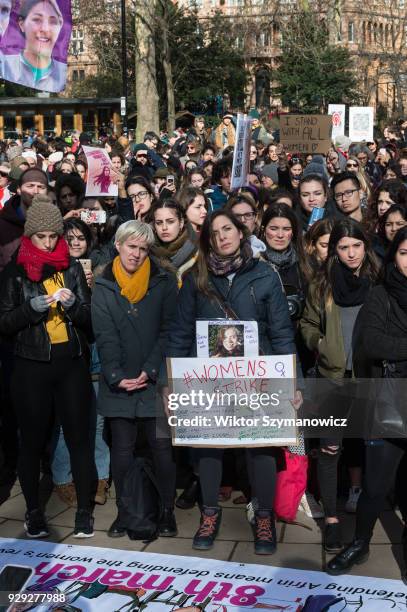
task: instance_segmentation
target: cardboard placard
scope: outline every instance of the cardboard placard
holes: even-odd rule
[[[332,119],[330,115],[300,115],[288,114],[280,116],[280,142],[285,146],[287,150],[294,153],[313,154],[326,154],[331,147]]]
[[[167,369],[170,392],[168,398],[169,422],[173,446],[210,447],[247,447],[297,445],[297,431],[296,412],[291,403],[295,394],[295,355],[278,355],[274,356],[215,358],[167,358]]]

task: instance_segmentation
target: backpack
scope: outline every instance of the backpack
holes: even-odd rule
[[[143,457],[137,457],[126,474],[123,485],[122,494],[118,502],[120,521],[123,527],[127,529],[129,538],[133,540],[152,540],[157,537],[158,525],[162,512],[162,504],[158,487],[152,467],[151,462]]]

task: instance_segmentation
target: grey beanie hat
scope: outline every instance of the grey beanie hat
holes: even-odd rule
[[[39,194],[33,198],[32,204],[27,211],[24,229],[24,235],[30,237],[37,232],[46,231],[54,232],[60,236],[63,236],[63,219],[60,211],[58,207],[52,203],[51,199],[47,195]]]
[[[303,173],[303,177],[313,174],[319,175],[323,178],[328,182],[329,178],[324,158],[322,155],[314,155],[312,161],[304,168]]]
[[[262,175],[267,177],[271,179],[272,180],[274,184],[278,184],[278,170],[276,165],[274,164],[268,164],[262,167],[261,171]]]

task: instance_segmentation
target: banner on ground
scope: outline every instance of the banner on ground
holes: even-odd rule
[[[295,355],[279,355],[277,356],[205,358],[179,358],[167,359],[167,369],[170,392],[168,398],[168,420],[171,430],[173,444],[179,446],[218,447],[230,447],[279,446],[297,443],[297,429],[296,412],[291,403],[295,394]]]
[[[328,113],[332,118],[332,140],[336,139],[336,136],[345,134],[345,122],[346,106],[343,104],[329,104],[328,109]]]
[[[365,141],[369,142],[373,141],[374,133],[374,111],[373,107],[349,107],[349,138],[354,142],[358,142]]]
[[[88,166],[86,190],[86,197],[94,197],[105,196],[118,197],[118,176],[113,167],[109,156],[106,149],[83,146],[83,150],[86,157]]]
[[[48,0],[44,1],[22,0],[3,0],[1,4],[0,29],[0,78],[28,87],[49,92],[60,92],[65,88],[67,73],[67,58],[72,29],[71,0]]]
[[[0,563],[2,568],[8,564],[32,568],[32,577],[24,590],[25,597],[34,602],[37,594],[40,599],[46,595],[55,599],[43,604],[24,605],[13,610],[34,610],[38,612],[64,611],[87,612],[112,612],[121,610],[131,612],[239,612],[247,610],[272,610],[276,612],[338,612],[342,611],[377,612],[405,610],[407,605],[407,588],[398,580],[390,580],[350,575],[331,577],[324,573],[261,565],[229,562],[200,558],[57,544],[48,542],[0,539]]]
[[[250,163],[251,128],[252,119],[246,115],[239,113],[237,117],[236,138],[234,148],[232,173],[231,182],[231,190],[242,187],[248,183],[247,179]]]
[[[312,154],[326,154],[331,147],[332,120],[329,115],[300,115],[288,114],[286,115],[280,115],[280,141],[288,151],[295,153]]]

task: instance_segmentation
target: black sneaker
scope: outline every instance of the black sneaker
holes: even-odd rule
[[[356,539],[338,554],[327,564],[326,571],[329,575],[338,575],[345,574],[356,564],[361,564],[368,560],[369,554],[369,542],[365,540],[360,540]]]
[[[255,539],[254,544],[254,550],[255,554],[264,555],[270,555],[275,553],[277,546],[275,522],[271,511],[261,510],[255,514],[254,535]]]
[[[164,508],[159,524],[159,530],[158,535],[162,537],[175,537],[178,533],[176,521],[173,508]]]
[[[343,547],[340,525],[339,523],[331,523],[325,524],[324,533],[324,541],[323,545],[326,552],[331,553],[337,553],[342,551]]]
[[[200,485],[199,478],[194,475],[190,480],[188,484],[184,490],[177,499],[175,503],[176,507],[184,510],[188,509],[192,509],[199,500],[200,496]]]
[[[76,513],[75,519],[75,523],[74,536],[72,537],[79,538],[89,538],[94,536],[93,526],[94,520],[90,511],[83,509],[79,509]]]
[[[45,517],[43,512],[39,509],[34,510],[26,512],[25,519],[24,528],[28,537],[32,538],[36,538],[45,537],[49,536],[49,532]]]
[[[200,526],[193,539],[193,543],[192,545],[193,549],[202,550],[207,550],[211,549],[220,527],[222,512],[221,508],[212,508],[204,507],[201,516]]]

